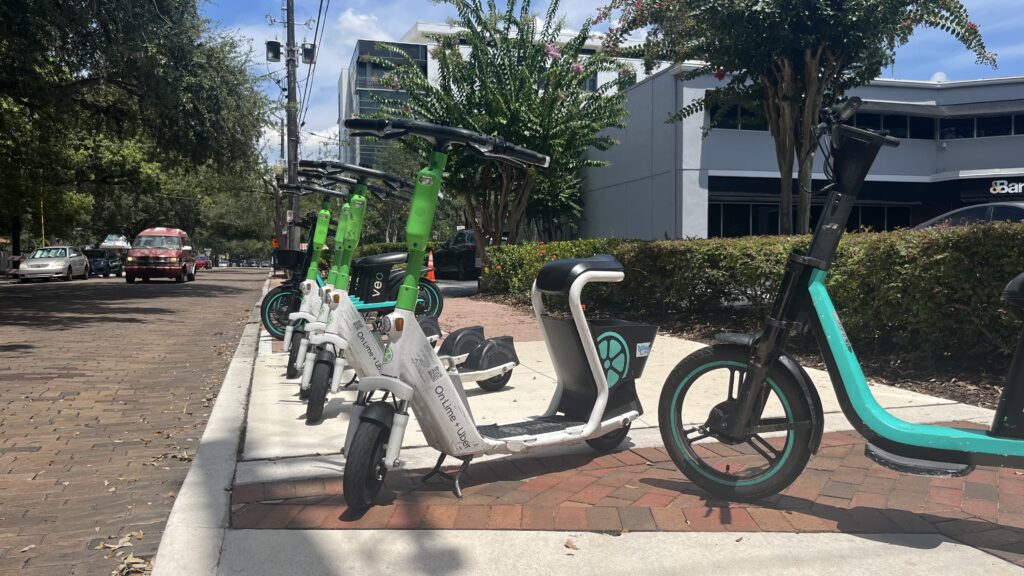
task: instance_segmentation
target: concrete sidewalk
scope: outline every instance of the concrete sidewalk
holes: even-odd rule
[[[222,435],[209,442],[219,461],[204,458],[206,435],[190,475],[206,493],[190,504],[183,488],[171,519],[185,527],[195,518],[194,529],[164,534],[154,574],[493,574],[618,573],[638,568],[652,574],[679,574],[692,569],[726,573],[856,574],[885,570],[918,573],[1024,574],[1024,477],[1014,470],[980,470],[965,479],[931,479],[903,475],[878,467],[863,457],[863,440],[849,431],[825,372],[809,370],[826,409],[826,444],[798,481],[782,496],[754,507],[710,501],[683,478],[662,450],[656,412],[661,386],[676,363],[702,344],[659,334],[637,389],[646,412],[634,425],[623,452],[602,457],[583,445],[525,456],[474,459],[465,499],[456,501],[442,484],[412,491],[416,471],[392,473],[387,482],[396,499],[359,518],[348,518],[339,490],[344,461],[341,453],[352,392],[331,398],[322,424],[307,427],[296,381],[284,380],[285,355],[263,334],[258,345],[243,338],[243,345],[257,349],[254,360],[242,354],[236,374],[251,366],[251,388],[243,421],[238,405],[218,412],[222,402],[245,402],[244,394],[221,396],[214,412],[228,415],[238,436],[237,462],[229,460]],[[515,342],[522,363],[505,389],[491,394],[465,384],[477,423],[516,421],[542,412],[554,390],[554,374],[542,341]],[[918,422],[959,422],[988,425],[991,411],[885,386],[873,386],[878,401],[902,419]],[[436,458],[413,419],[402,455],[411,470],[430,467]],[[211,479],[211,467],[233,470],[230,510],[221,485]],[[466,300],[450,300],[446,306],[473,304]],[[226,519],[217,527],[209,526],[211,518]],[[719,399],[707,397],[708,408]]]

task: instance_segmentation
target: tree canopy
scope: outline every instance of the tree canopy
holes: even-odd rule
[[[896,48],[907,43],[917,27],[935,28],[950,34],[975,55],[978,63],[995,66],[995,55],[987,51],[978,26],[970,20],[967,10],[959,0],[614,0],[599,11],[598,19],[619,18],[604,39],[608,53],[642,57],[649,69],[657,62],[699,62],[697,68],[686,74],[687,80],[711,74],[722,84],[710,95],[723,111],[736,103],[762,110],[774,139],[781,180],[781,231],[791,233],[792,174],[795,160],[799,163],[799,205],[796,232],[808,231],[811,170],[816,142],[813,132],[822,106],[842,98],[847,90],[870,82],[894,61]],[[674,115],[675,121],[703,110],[709,99],[703,97],[687,105]],[[632,32],[646,31],[643,43],[627,46],[623,43]]]
[[[133,234],[154,224],[177,226],[197,235],[222,203],[249,202],[260,193],[258,144],[270,105],[248,68],[248,56],[236,38],[213,30],[198,11],[196,0],[157,0],[149,3],[130,0],[11,0],[0,3],[0,54],[5,64],[0,70],[0,173],[0,236],[9,234],[16,250],[24,225],[41,241],[41,222],[45,222],[47,236],[85,243],[100,239],[107,233]]]
[[[559,0],[552,0],[542,20],[532,13],[530,0],[510,0],[503,10],[492,0],[444,0],[456,9],[458,16],[451,21],[455,32],[430,36],[438,69],[437,82],[431,83],[421,69],[410,62],[394,64],[390,58],[377,61],[390,69],[387,80],[408,97],[386,99],[382,104],[382,115],[413,117],[492,135],[551,156],[551,166],[546,169],[523,168],[481,159],[465,151],[455,149],[449,162],[448,189],[460,196],[467,221],[476,233],[478,250],[489,244],[500,244],[505,237],[515,243],[525,216],[547,220],[573,219],[581,213],[581,169],[601,164],[587,159],[585,153],[591,147],[605,150],[616,143],[600,133],[603,129],[624,124],[623,96],[616,92],[614,83],[588,87],[588,81],[600,72],[617,71],[620,64],[603,54],[584,57],[584,45],[591,33],[589,21],[567,41],[559,42],[565,21],[558,16]]]

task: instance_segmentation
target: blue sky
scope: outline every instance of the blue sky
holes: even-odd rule
[[[326,27],[315,75],[312,80],[303,136],[303,148],[306,155],[315,150],[316,134],[335,134],[337,127],[337,83],[340,72],[350,61],[356,39],[397,40],[418,21],[442,22],[452,13],[447,6],[426,0],[331,0],[325,23]],[[972,18],[979,26],[990,50],[998,53],[999,69],[975,65],[973,57],[948,35],[935,30],[919,30],[909,44],[898,50],[895,70],[887,70],[883,76],[917,80],[940,79],[956,80],[1024,75],[1024,11],[1018,0],[964,0]],[[269,25],[267,15],[283,20],[283,0],[209,0],[204,8],[205,14],[221,28],[231,29],[252,41],[257,63],[263,61],[263,41],[276,38],[283,41],[285,37],[284,25]],[[605,0],[562,0],[561,11],[566,15],[568,27],[575,28],[604,4]],[[316,18],[320,0],[296,0],[296,20],[300,23]],[[312,41],[313,25],[311,21],[308,28],[298,27],[296,39]],[[280,63],[259,66],[257,70],[264,72],[282,68]],[[539,12],[547,8],[546,0],[535,0],[535,10]],[[277,135],[267,133],[267,140],[276,146]],[[268,84],[268,92],[277,97],[278,89]],[[298,74],[301,81],[306,75],[307,71],[304,66]]]

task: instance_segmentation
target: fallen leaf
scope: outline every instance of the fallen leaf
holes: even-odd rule
[[[567,539],[564,544],[564,547],[573,550],[577,550],[579,549],[572,539]]]
[[[19,550],[19,552],[23,553],[28,551],[36,547],[36,545],[32,544],[33,545],[29,545]]]
[[[138,540],[142,540],[144,536],[144,532],[140,530],[130,533],[133,536]]]
[[[743,539],[742,535],[741,537],[739,537],[734,541],[737,542],[741,542]]]

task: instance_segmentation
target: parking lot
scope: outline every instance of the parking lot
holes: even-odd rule
[[[154,554],[165,520],[187,471],[223,375],[269,270],[240,268],[200,271],[196,282],[177,284],[167,279],[129,285],[119,278],[0,285],[0,478],[0,574],[109,574],[130,551],[137,556]]]

